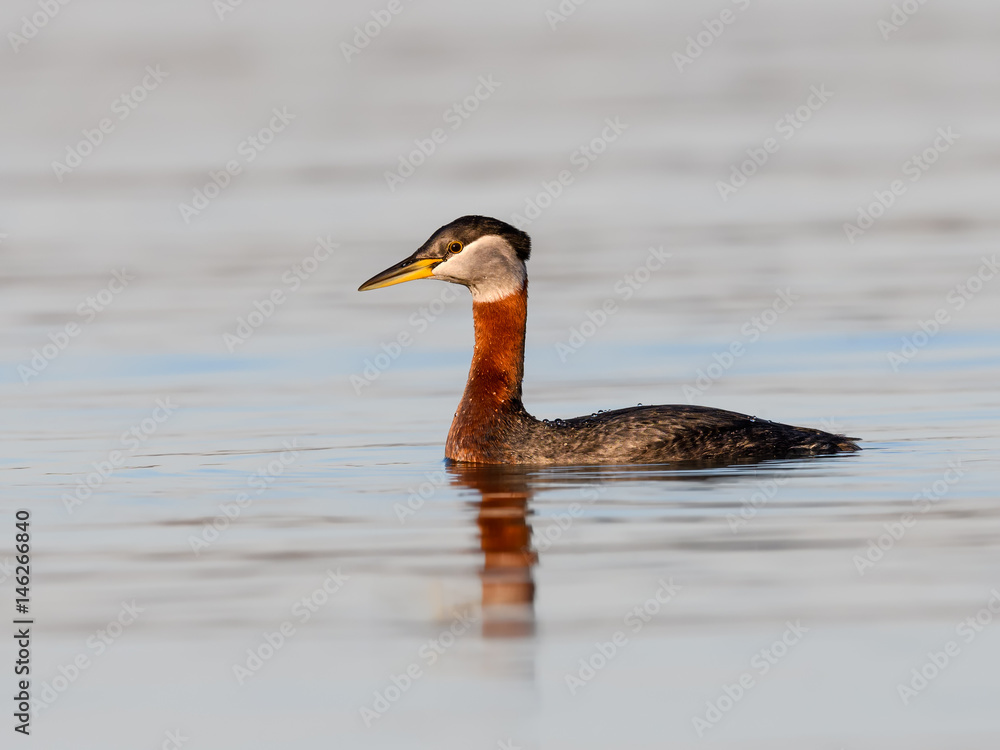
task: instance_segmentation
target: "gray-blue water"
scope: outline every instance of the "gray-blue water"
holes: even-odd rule
[[[14,510],[31,510],[32,738],[15,740],[38,748],[545,748],[995,748],[999,738],[1000,578],[997,219],[1000,153],[1000,12],[988,2],[927,3],[891,31],[892,3],[514,3],[483,6],[437,1],[390,4],[242,3],[219,17],[219,3],[69,3],[22,44],[10,38],[40,6],[19,0],[0,12],[3,112],[0,122],[0,379],[3,488],[0,611],[14,613]],[[861,454],[708,470],[612,467],[485,472],[445,467],[442,446],[466,376],[473,338],[466,291],[427,280],[358,295],[357,284],[412,252],[437,226],[469,212],[525,221],[533,240],[524,403],[545,419],[643,403],[701,403],[862,437]],[[3,638],[4,696],[14,689],[12,639]],[[14,735],[9,702],[1,732]]]

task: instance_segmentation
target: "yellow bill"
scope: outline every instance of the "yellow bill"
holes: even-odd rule
[[[359,287],[359,291],[363,291],[380,288],[408,281],[430,277],[434,267],[442,262],[438,257],[429,259],[407,259],[374,276]]]

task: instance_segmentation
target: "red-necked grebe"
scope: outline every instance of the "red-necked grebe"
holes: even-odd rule
[[[760,460],[860,450],[852,438],[808,428],[794,427],[720,409],[685,405],[637,406],[564,420],[536,420],[525,409],[521,401],[527,304],[527,277],[525,264],[531,252],[528,234],[498,219],[466,215],[438,229],[414,254],[360,285],[359,292],[416,279],[434,278],[467,286],[472,293],[475,345],[467,384],[447,438],[445,454],[449,460],[486,464],[609,464]]]

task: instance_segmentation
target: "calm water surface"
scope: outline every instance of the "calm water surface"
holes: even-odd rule
[[[988,607],[1000,608],[998,281],[971,282],[996,256],[1000,108],[996,80],[999,16],[988,4],[929,5],[886,42],[875,23],[892,10],[863,3],[754,5],[683,74],[670,56],[719,9],[587,3],[554,32],[532,2],[475,11],[454,2],[414,3],[348,65],[338,47],[375,7],[294,2],[282,10],[245,5],[220,22],[207,3],[119,5],[70,6],[5,68],[0,219],[4,508],[32,510],[34,647],[37,748],[155,748],[178,728],[193,748],[870,748],[994,748],[1000,738],[1000,629]],[[643,403],[699,403],[861,436],[861,454],[728,467],[599,467],[477,471],[443,464],[443,442],[467,372],[473,334],[467,293],[429,281],[358,295],[357,284],[410,253],[439,225],[470,211],[508,218],[565,168],[575,181],[533,224],[525,402],[538,417],[554,418]],[[49,164],[158,61],[171,75],[83,166],[57,184]],[[194,222],[184,224],[177,209],[279,106],[298,118]],[[715,187],[817,85],[836,95],[727,203]],[[855,245],[842,227],[949,125],[963,136]],[[486,74],[502,86],[394,193],[383,176]],[[583,172],[570,157],[617,116],[629,129]],[[81,332],[25,384],[22,368],[70,322]],[[122,268],[135,277],[94,316],[78,313]],[[920,346],[894,368],[888,355],[916,336]],[[916,335],[942,309],[948,318],[932,338]],[[4,29],[17,27],[28,6],[4,12]],[[284,296],[267,316],[254,317],[276,289]]]

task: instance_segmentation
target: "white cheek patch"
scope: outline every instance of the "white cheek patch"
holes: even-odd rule
[[[489,235],[480,238],[469,244],[460,252],[434,268],[432,274],[440,279],[466,285],[470,288],[474,302],[493,302],[519,292],[525,284],[526,274],[524,265],[508,242],[498,235]]]

